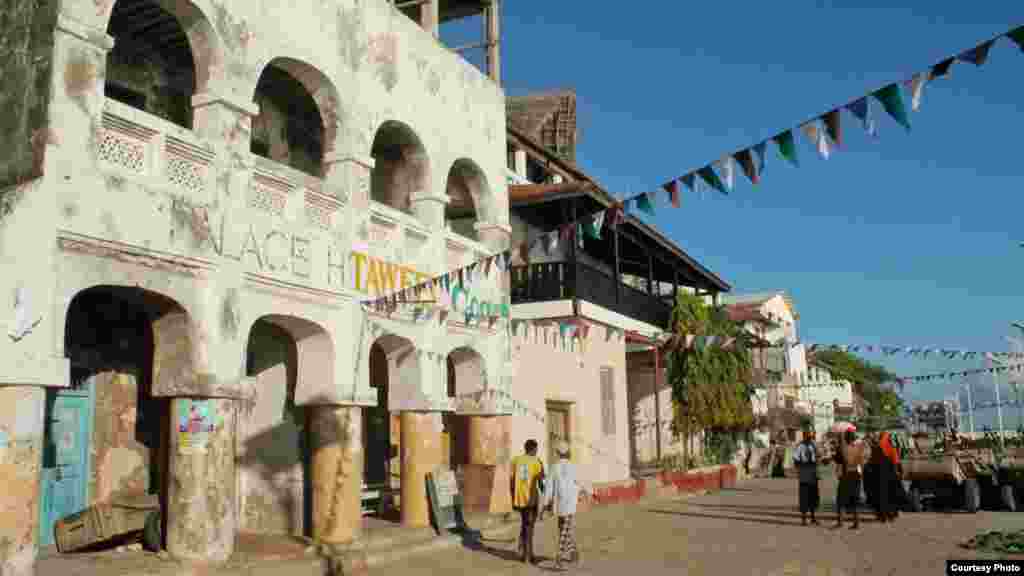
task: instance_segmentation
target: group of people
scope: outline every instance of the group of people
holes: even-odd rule
[[[519,546],[520,559],[524,562],[534,564],[538,561],[533,548],[535,524],[546,509],[553,512],[558,517],[558,549],[555,560],[556,568],[561,568],[564,561],[579,564],[580,557],[575,537],[575,516],[580,492],[575,465],[571,462],[569,445],[563,441],[555,445],[558,461],[552,465],[550,476],[546,474],[542,461],[537,457],[538,441],[531,439],[526,441],[524,448],[525,453],[514,458],[512,462],[511,489],[513,508],[519,512],[521,519]]]
[[[794,463],[798,471],[799,489],[799,506],[803,525],[807,525],[807,518],[809,514],[811,524],[818,524],[815,514],[820,504],[819,478],[818,473],[820,464],[833,463],[838,484],[836,498],[837,528],[843,526],[843,511],[852,516],[851,530],[859,527],[858,511],[862,487],[867,494],[867,499],[880,521],[885,523],[894,521],[903,505],[905,497],[901,478],[902,474],[899,449],[891,433],[882,432],[873,446],[856,436],[854,431],[848,430],[837,437],[831,457],[821,458],[815,440],[815,433],[809,430],[804,432],[803,440],[797,447],[794,454]]]

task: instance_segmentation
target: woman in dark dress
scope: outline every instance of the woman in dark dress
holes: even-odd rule
[[[883,432],[879,438],[878,449],[879,454],[877,458],[873,458],[877,461],[877,511],[882,522],[892,522],[897,516],[900,509],[903,505],[905,496],[899,472],[900,462],[900,454],[889,432]]]

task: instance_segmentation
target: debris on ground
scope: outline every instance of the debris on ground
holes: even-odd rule
[[[982,533],[962,545],[964,548],[984,552],[990,552],[1008,554],[1024,554],[1024,530],[1001,532],[1003,531],[991,531]]]

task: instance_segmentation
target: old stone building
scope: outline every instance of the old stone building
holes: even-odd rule
[[[507,451],[509,409],[498,401],[459,404],[456,400],[480,389],[507,389],[507,339],[502,325],[467,325],[457,313],[442,322],[416,322],[403,310],[386,317],[360,304],[509,247],[504,94],[498,81],[498,1],[430,0],[398,7],[385,0],[276,1],[178,0],[11,0],[0,17],[0,138],[0,309],[6,326],[0,349],[0,574],[31,574],[38,547],[52,545],[54,521],[93,503],[147,493],[160,495],[166,550],[179,560],[222,561],[231,555],[239,531],[306,534],[325,542],[345,543],[360,538],[362,497],[374,483],[387,493],[393,472],[401,524],[421,527],[429,522],[423,475],[456,457],[483,479]],[[482,12],[487,25],[487,74],[439,43],[440,22]],[[507,303],[500,275],[468,287],[479,301]],[[489,491],[477,481],[465,489]]]

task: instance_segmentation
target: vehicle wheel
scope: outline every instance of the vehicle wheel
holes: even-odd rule
[[[1000,487],[1002,503],[1006,510],[1013,512],[1017,510],[1015,498],[1014,488],[1012,484],[1005,484]]]
[[[981,496],[980,491],[980,486],[976,478],[969,478],[964,481],[964,500],[966,510],[970,513],[976,513],[980,507],[980,500]]]
[[[143,534],[143,545],[146,550],[150,552],[160,552],[162,543],[161,530],[162,521],[160,511],[157,510],[149,514],[146,519]]]
[[[908,496],[908,503],[910,511],[916,513],[922,511],[921,493],[919,488],[915,486],[912,486],[909,491]]]

